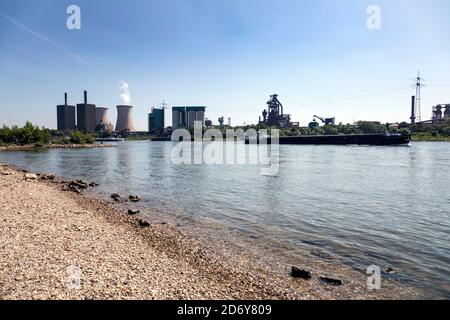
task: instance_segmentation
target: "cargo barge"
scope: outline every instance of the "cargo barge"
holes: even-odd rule
[[[286,145],[362,145],[376,145],[380,146],[395,145],[408,145],[411,141],[411,135],[407,134],[366,134],[362,135],[325,135],[303,136],[279,137],[279,144]],[[249,137],[247,136],[245,140],[245,144],[255,143],[259,143],[259,137]],[[266,144],[271,144],[271,139],[270,137],[266,139]]]

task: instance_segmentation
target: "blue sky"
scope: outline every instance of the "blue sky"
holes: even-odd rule
[[[415,91],[409,86],[419,68],[428,85],[422,92],[423,118],[430,118],[432,105],[450,102],[450,18],[450,2],[446,0],[415,1],[407,0],[283,0],[277,1],[255,0],[109,0],[38,0],[1,0],[0,8],[0,124],[22,124],[27,120],[52,128],[56,127],[56,105],[63,102],[63,93],[68,91],[70,104],[81,103],[84,89],[88,89],[90,102],[110,108],[110,118],[114,123],[116,115],[115,106],[121,103],[119,88],[121,79],[129,84],[137,130],[145,130],[147,126],[147,112],[164,98],[169,105],[207,105],[207,117],[216,122],[219,116],[231,117],[234,125],[256,122],[270,94],[278,93],[287,113],[305,126],[315,114],[327,117],[335,116],[338,122],[351,122],[362,119],[395,122],[409,119],[410,97]],[[368,6],[375,4],[383,10],[381,30],[369,30],[366,25]],[[68,30],[66,9],[71,3],[81,7],[81,30]]]

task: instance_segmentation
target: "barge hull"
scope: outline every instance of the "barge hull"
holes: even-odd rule
[[[337,135],[329,136],[325,135],[321,136],[307,136],[285,137],[279,137],[279,144],[286,145],[362,145],[405,145],[411,142],[411,135],[395,135],[373,134],[371,135]],[[257,140],[256,143],[260,143],[258,139],[253,139],[246,137],[246,144],[255,143],[254,140]],[[271,144],[271,139],[267,138],[267,144]]]

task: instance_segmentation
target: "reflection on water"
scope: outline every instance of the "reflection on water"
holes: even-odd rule
[[[253,165],[174,165],[171,161],[172,142],[127,142],[119,144],[119,148],[105,148],[78,150],[59,149],[39,152],[0,152],[0,161],[42,172],[49,172],[69,178],[82,178],[100,183],[99,191],[105,195],[115,192],[142,195],[145,205],[166,213],[181,213],[185,216],[212,219],[256,239],[273,239],[281,243],[287,251],[299,248],[323,259],[337,259],[362,270],[372,264],[391,266],[401,272],[400,280],[434,293],[439,297],[449,297],[450,261],[450,221],[449,217],[450,143],[415,143],[409,147],[317,146],[280,146],[280,171],[278,176],[260,176],[260,167]]]

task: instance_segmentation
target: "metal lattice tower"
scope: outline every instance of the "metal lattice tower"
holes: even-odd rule
[[[415,111],[417,122],[421,122],[422,121],[421,116],[421,95],[422,79],[420,75],[420,71],[418,71],[418,74],[416,80],[416,94]]]

